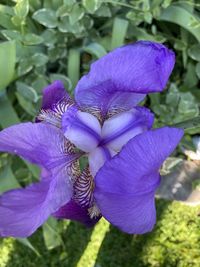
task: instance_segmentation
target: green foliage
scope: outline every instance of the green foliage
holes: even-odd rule
[[[14,6],[11,0],[2,2],[0,6],[0,37],[2,41],[15,41],[16,53],[16,60],[14,56],[14,42],[12,42],[12,52],[7,52],[12,61],[9,65],[9,69],[1,68],[9,77],[0,81],[2,90],[13,80],[7,90],[9,98],[14,105],[20,120],[31,120],[38,110],[41,102],[41,92],[43,87],[52,80],[51,77],[58,74],[74,88],[78,79],[88,70],[92,61],[104,55],[110,50],[127,42],[135,41],[139,39],[146,39],[164,42],[171,48],[175,50],[177,58],[175,69],[171,78],[172,84],[167,87],[177,87],[175,94],[177,103],[169,100],[173,93],[171,89],[163,93],[155,106],[153,97],[147,102],[157,115],[156,125],[175,123],[198,115],[199,111],[198,103],[200,95],[198,91],[198,83],[200,75],[199,55],[200,47],[200,19],[198,15],[199,4],[187,1],[183,2],[161,0],[147,1],[109,1],[102,1],[98,0],[90,1],[61,0],[55,1],[43,0],[45,1],[19,0]],[[2,64],[6,61],[1,56]],[[13,76],[15,63],[15,76]]]
[[[159,200],[157,201],[158,219],[157,225],[152,233],[139,236],[129,235],[121,232],[102,219],[94,228],[86,228],[78,223],[72,222],[59,222],[58,228],[62,233],[63,245],[48,252],[45,246],[40,230],[30,238],[32,243],[39,251],[42,257],[37,257],[34,251],[24,248],[24,246],[12,239],[5,239],[0,241],[0,267],[33,267],[38,266],[43,267],[47,266],[52,267],[58,266],[69,267],[67,266],[88,267],[98,266],[105,267],[119,267],[123,266],[128,267],[145,267],[149,266],[154,267],[160,266],[173,267],[200,267],[200,257],[199,253],[200,247],[200,226],[199,207],[191,207],[178,203],[171,203]]]
[[[0,77],[4,77],[0,80],[0,90],[5,88],[11,81],[13,79],[14,73],[15,64],[16,58],[15,43],[12,41],[8,41],[10,42],[6,42],[0,43]]]
[[[177,51],[177,71],[173,75],[180,74],[183,76],[173,80],[178,84],[178,88],[182,88],[186,90],[197,86],[199,72],[198,61],[200,60],[198,54],[200,37],[198,24],[199,19],[196,13],[194,13],[195,4],[189,3],[184,4],[171,1],[133,1],[129,4],[124,1],[81,1],[37,1],[19,0],[14,7],[11,2],[6,1],[0,5],[0,31],[2,35],[2,40],[16,40],[17,58],[16,81],[25,83],[28,88],[33,88],[36,83],[38,86],[37,94],[41,95],[42,84],[37,83],[39,79],[44,79],[45,83],[50,81],[50,75],[57,73],[70,76],[73,87],[74,87],[78,79],[88,68],[92,60],[103,55],[109,50],[121,45],[126,41],[134,41],[138,39],[149,39],[159,41],[167,41],[169,46],[174,47]],[[24,95],[24,90],[17,89],[18,96],[14,89],[11,96],[17,99],[19,108],[19,112],[24,110],[27,113],[23,120],[29,119],[38,108],[37,101],[40,101],[40,97],[33,105],[30,98],[25,100],[31,102],[25,106]],[[184,62],[187,63],[188,68],[183,68]],[[18,88],[14,82],[10,87]],[[196,75],[194,80],[191,76]],[[80,66],[80,59],[83,66]]]
[[[33,121],[41,105],[42,89],[49,83],[56,79],[61,79],[71,94],[79,78],[88,71],[91,63],[101,57],[114,48],[130,42],[134,42],[141,39],[163,42],[176,53],[176,65],[166,90],[161,94],[153,94],[147,97],[143,104],[151,108],[156,116],[155,127],[180,123],[184,120],[188,120],[199,115],[199,109],[200,93],[199,89],[200,69],[200,4],[196,1],[154,0],[129,1],[105,0],[84,0],[80,1],[72,0],[21,0],[17,1],[7,0],[2,0],[0,6],[0,127],[4,128],[13,124],[25,121]],[[137,237],[135,241],[111,228],[111,243],[107,243],[111,257],[113,252],[117,259],[116,265],[108,262],[109,258],[104,257],[99,261],[100,266],[123,266],[127,256],[130,262],[137,262],[129,248],[130,242],[135,255],[142,259],[134,266],[159,266],[159,260],[165,266],[200,266],[199,259],[195,252],[196,246],[190,238],[185,236],[186,247],[189,251],[182,261],[180,254],[186,250],[179,243],[179,235],[177,234],[178,247],[167,248],[164,241],[159,239],[163,229],[168,229],[164,226],[157,229],[155,233],[159,233],[158,240],[150,245],[148,237],[154,236],[154,234],[142,237]],[[18,254],[12,256],[16,266],[22,266],[19,254],[28,259],[28,255],[33,259],[33,263],[25,260],[24,266],[57,266],[59,261],[75,261],[78,257],[69,255],[83,237],[89,241],[91,230],[84,230],[75,224],[71,224],[75,229],[74,247],[70,248],[69,241],[66,246],[69,251],[65,252],[62,240],[74,240],[70,234],[65,239],[59,237],[64,234],[62,227],[55,232],[55,222],[52,221],[44,226],[44,244],[41,236],[36,234],[32,241],[47,261],[44,265],[31,251],[24,255],[20,245]],[[39,173],[38,169],[27,163],[3,154],[0,158],[0,192],[19,186],[23,186],[38,179]],[[111,249],[116,236],[127,250],[123,249],[122,258]],[[195,127],[200,120],[196,120],[192,128],[187,131],[186,139],[193,135],[200,133],[200,127]],[[12,251],[16,245],[14,240],[1,241]],[[167,244],[176,244],[169,235],[174,232],[170,230],[167,238],[163,237]],[[59,246],[51,256],[47,250],[40,246],[40,243],[50,249]],[[30,248],[32,245],[26,240],[22,243]],[[103,222],[98,227],[102,230],[107,223]],[[81,241],[81,250],[87,245]],[[3,245],[4,255],[8,255]],[[189,258],[190,251],[194,255]],[[116,251],[121,248],[116,245]],[[185,233],[186,229],[180,230]],[[171,253],[171,257],[167,256]]]

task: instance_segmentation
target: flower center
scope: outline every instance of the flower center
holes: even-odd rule
[[[122,148],[130,139],[148,129],[149,123],[150,113],[143,108],[142,111],[138,108],[134,108],[129,111],[118,114],[104,121],[102,126],[96,117],[89,113],[80,111],[75,107],[71,107],[62,115],[62,127],[65,137],[79,149],[87,154],[89,165],[77,179],[74,184],[74,198],[81,206],[91,208],[95,206],[93,195],[94,185],[94,178],[99,169],[104,165],[105,161],[110,160],[115,155],[120,152]]]

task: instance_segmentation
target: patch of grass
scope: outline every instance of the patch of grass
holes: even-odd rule
[[[103,218],[94,228],[88,229],[76,222],[61,222],[59,227],[62,227],[62,237],[64,241],[64,245],[55,249],[48,251],[45,247],[41,232],[40,230],[31,237],[31,242],[38,250],[42,257],[37,257],[33,252],[16,241],[12,239],[5,239],[0,242],[0,267],[53,267],[57,266],[68,267],[91,267],[95,266],[108,267],[144,267],[148,266],[157,267],[161,266],[172,267],[200,267],[200,218],[198,215],[200,207],[191,207],[175,202],[171,203],[163,200],[157,200],[157,210],[158,218],[156,226],[153,232],[140,236],[134,236],[123,233],[114,227],[109,225]]]

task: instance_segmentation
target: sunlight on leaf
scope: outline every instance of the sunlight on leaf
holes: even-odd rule
[[[113,49],[120,46],[124,44],[124,41],[129,22],[126,20],[118,18],[115,18],[113,26],[112,34],[111,49]]]
[[[46,247],[50,250],[58,246],[62,245],[63,242],[60,235],[58,231],[58,224],[57,220],[52,217],[50,217],[47,222],[43,225],[43,234]]]

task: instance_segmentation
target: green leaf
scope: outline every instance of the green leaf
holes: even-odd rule
[[[20,105],[29,115],[34,116],[36,115],[36,111],[32,103],[26,99],[20,94],[16,92],[16,94],[18,101]]]
[[[77,22],[75,24],[71,25],[70,22],[70,18],[66,16],[64,17],[62,17],[59,23],[59,26],[58,27],[60,32],[64,33],[68,33],[68,32],[72,33],[78,37],[78,35],[82,33],[84,30],[85,32],[85,28],[81,20],[81,23]]]
[[[56,13],[57,16],[60,17],[68,16],[70,14],[72,7],[71,5],[66,4],[61,6],[60,6]]]
[[[157,35],[152,35],[147,32],[146,30],[139,27],[137,27],[133,25],[131,27],[131,31],[133,34],[137,39],[138,40],[148,40],[160,42],[164,42],[166,39],[166,38],[160,35],[156,34]]]
[[[17,88],[17,90],[21,96],[22,96],[31,102],[35,103],[36,101],[37,103],[38,97],[37,92],[32,87],[27,85],[27,84],[18,81],[16,84]]]
[[[181,128],[185,130],[190,130],[194,129],[198,127],[200,127],[200,116],[198,116],[196,117],[191,119],[185,120],[175,124],[169,126],[171,126]]]
[[[95,13],[96,16],[103,17],[111,17],[112,13],[111,15],[111,11],[109,7],[104,5],[102,5],[102,7],[101,5],[99,9],[98,7],[98,9]]]
[[[196,45],[191,46],[188,51],[189,56],[193,59],[197,61],[200,61],[200,44],[196,44]]]
[[[104,47],[101,45],[97,43],[92,43],[87,46],[83,48],[83,50],[91,54],[96,56],[97,58],[101,58],[103,56],[107,54],[107,53]]]
[[[13,8],[7,5],[4,5],[0,4],[0,12],[5,13],[3,14],[8,14],[12,16],[14,15]]]
[[[0,43],[0,90],[5,88],[5,87],[9,85],[13,78],[15,70],[16,54],[15,42],[11,41],[8,42]]]
[[[151,102],[151,106],[161,105],[160,104],[160,94],[159,93],[155,93],[153,94],[149,94],[149,95]]]
[[[29,0],[29,3],[31,7],[35,10],[40,9],[41,8],[43,3],[42,4],[41,0]]]
[[[49,1],[51,5],[51,7],[55,10],[56,10],[62,5],[63,1],[64,0],[52,0],[50,1]]]
[[[175,84],[171,84],[168,92],[166,98],[166,104],[170,105],[172,107],[177,107],[180,97],[180,94]]]
[[[54,218],[50,217],[47,222],[43,225],[43,234],[46,247],[50,250],[56,247],[61,245],[62,244],[62,240],[60,235],[57,230],[58,229],[57,224],[58,226],[58,222]]]
[[[69,21],[69,17],[65,16],[66,17],[62,17],[60,20],[59,25],[58,23],[58,28],[60,32],[65,33],[71,32],[73,26],[71,26]]]
[[[160,20],[164,21],[168,21],[179,25],[187,30],[193,35],[194,35],[199,42],[200,42],[200,27],[196,28],[192,27],[190,23],[195,20],[198,24],[199,23],[198,19],[191,13],[189,12],[185,9],[181,7],[173,5],[172,5],[165,9],[164,9],[159,18]]]
[[[80,53],[78,49],[71,49],[69,50],[68,61],[67,71],[68,75],[66,76],[68,76],[72,83],[72,85],[74,88],[79,79],[80,69]]]
[[[187,72],[184,78],[184,84],[187,88],[191,88],[195,86],[196,85],[198,81],[195,71],[195,65],[191,63],[189,63],[187,67]]]
[[[97,0],[84,0],[82,1],[83,5],[88,12],[92,14],[100,7],[101,3],[101,1]]]
[[[174,167],[178,164],[184,160],[180,158],[170,157],[165,160],[161,170],[161,175],[165,175],[171,172]]]
[[[48,52],[48,57],[50,62],[56,62],[58,59],[63,58],[66,56],[66,49],[64,50],[60,47],[49,47]]]
[[[69,17],[70,24],[73,25],[77,22],[84,16],[84,12],[83,8],[80,7],[79,4],[75,4],[72,9]]]
[[[94,20],[90,17],[86,15],[85,15],[81,21],[81,25],[86,29],[88,30],[92,29],[92,28],[94,25]]]
[[[53,46],[57,41],[57,34],[55,30],[53,29],[47,29],[42,33],[41,37],[42,37],[44,41],[44,45],[49,46]]]
[[[16,238],[19,242],[30,249],[39,257],[41,257],[40,253],[36,250],[36,249],[27,238]]]
[[[32,33],[30,33],[26,34],[23,38],[23,43],[26,45],[35,45],[43,43],[44,39],[40,36]]]
[[[0,12],[0,25],[6,29],[14,30],[12,29],[15,28],[11,20],[11,16],[6,14],[2,12]]]
[[[3,128],[5,128],[17,123],[21,122],[20,121],[16,112],[9,100],[6,94],[6,93],[2,94],[1,93],[0,100],[0,105],[1,109],[0,116],[0,123]],[[6,113],[6,117],[5,115]]]
[[[196,102],[195,97],[189,92],[185,92],[187,93],[181,93],[180,101],[178,107],[178,112],[181,114],[177,114],[176,119],[176,121],[180,121],[180,118],[188,119],[196,116],[199,115],[199,108],[197,103]]]
[[[113,49],[120,46],[124,44],[124,41],[126,34],[128,26],[128,21],[120,18],[115,18],[114,21],[112,32],[111,49]]]
[[[7,191],[12,189],[19,188],[20,186],[20,185],[16,179],[13,173],[9,164],[0,168],[0,194]]]
[[[200,62],[198,63],[197,64],[195,70],[198,78],[200,79]]]
[[[150,9],[150,5],[149,0],[143,0],[142,9],[144,11],[148,11]]]
[[[11,40],[16,40],[20,41],[22,40],[22,36],[21,35],[18,31],[12,30],[2,30],[1,32],[6,39]]]
[[[44,9],[46,8],[42,9],[41,9],[37,11],[33,14],[33,19],[34,19],[40,23],[41,24],[48,28],[53,28],[57,27],[58,21],[56,16],[56,12],[55,11],[50,9]]]
[[[39,167],[33,164],[29,163],[26,161],[25,162],[25,163],[27,166],[29,170],[36,179],[39,180],[40,175],[40,171],[41,172]]]
[[[147,22],[149,24],[153,23],[152,22],[153,17],[151,13],[152,12],[145,12],[144,14],[144,18],[145,22]]]
[[[71,6],[76,3],[76,0],[63,0],[63,3],[70,6],[71,4]]]
[[[28,62],[32,61],[29,59],[36,53],[40,53],[45,50],[44,49],[42,46],[29,46],[25,45],[20,42],[16,42],[16,46],[17,62],[22,62],[26,64],[26,60],[27,62],[30,61]]]
[[[25,24],[24,23],[24,19],[20,17],[16,16],[13,16],[11,20],[14,25],[17,26],[18,29],[21,25]]]
[[[29,10],[29,1],[27,0],[18,0],[17,3],[14,8],[14,11],[16,15],[17,16],[21,18],[25,18],[28,14]]]
[[[20,61],[18,66],[17,71],[18,76],[24,76],[22,75],[26,74],[31,71],[33,67],[31,59],[25,59]]]
[[[173,0],[164,0],[162,4],[163,9],[164,8],[167,8],[169,5],[170,7],[170,5],[172,1]]]
[[[45,76],[41,75],[39,77],[38,75],[34,81],[33,81],[31,85],[32,85],[32,86],[36,91],[37,93],[41,94],[44,87],[46,87],[48,84],[47,78]]]
[[[45,65],[48,61],[48,57],[44,54],[40,53],[36,53],[36,54],[32,56],[32,63],[37,67],[39,67]]]

